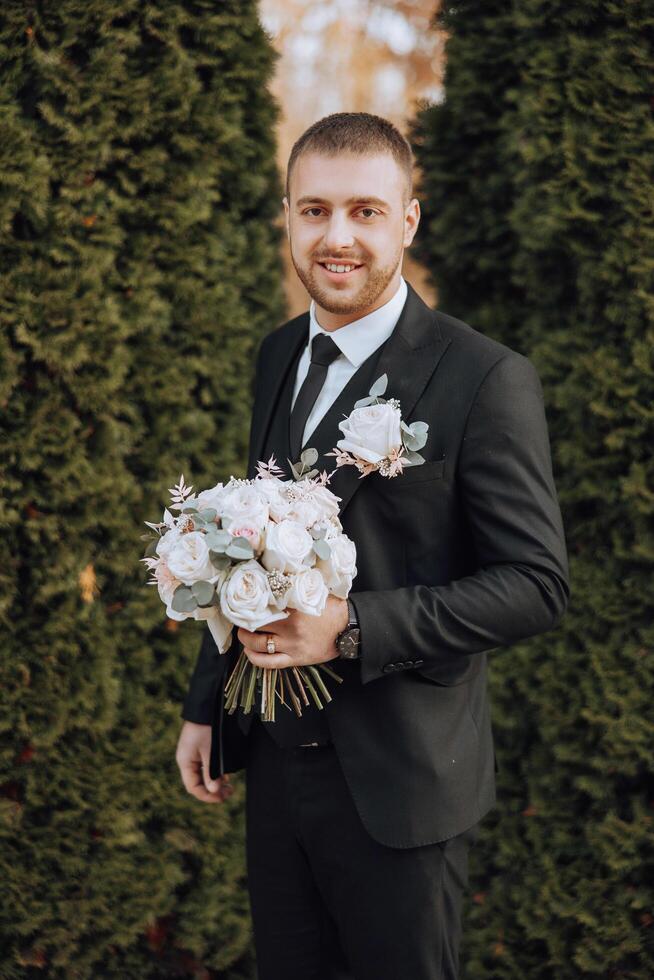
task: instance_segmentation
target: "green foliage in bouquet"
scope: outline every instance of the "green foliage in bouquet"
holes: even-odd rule
[[[646,980],[654,975],[654,763],[654,630],[652,610],[654,567],[654,226],[651,177],[654,167],[651,66],[654,61],[654,13],[647,3],[524,0],[514,4],[460,2],[448,8],[446,102],[420,111],[413,131],[423,172],[423,225],[418,245],[440,295],[439,307],[531,357],[543,381],[555,470],[571,561],[572,593],[570,609],[559,630],[492,656],[491,679],[499,769],[499,804],[473,853],[462,976],[471,980],[563,980],[623,978]]]
[[[251,0],[176,2],[122,0],[62,0],[55,4],[3,3],[0,15],[1,105],[0,190],[0,395],[1,523],[0,676],[3,694],[0,794],[0,977],[156,978],[230,973],[250,953],[249,911],[244,886],[242,786],[224,806],[203,806],[184,792],[174,759],[182,704],[204,624],[179,629],[166,616],[155,590],[146,589],[140,535],[153,501],[181,469],[206,485],[245,469],[250,407],[248,379],[260,337],[284,317],[277,235],[272,223],[280,201],[273,135],[277,110],[266,90],[275,58]]]

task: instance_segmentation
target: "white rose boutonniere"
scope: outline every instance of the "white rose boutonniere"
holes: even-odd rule
[[[367,397],[356,402],[353,411],[338,425],[343,435],[332,452],[325,454],[336,458],[336,466],[353,465],[360,471],[360,478],[378,470],[383,477],[394,477],[402,473],[403,467],[419,465],[425,461],[418,451],[426,444],[429,426],[426,422],[416,421],[408,425],[402,420],[400,404],[397,399],[386,399],[382,397],[386,390],[388,379],[384,373],[373,385]]]

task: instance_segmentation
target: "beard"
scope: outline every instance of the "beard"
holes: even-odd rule
[[[295,271],[309,294],[316,304],[328,312],[336,314],[361,314],[370,309],[392,280],[402,260],[404,246],[400,245],[392,262],[385,266],[377,266],[366,263],[368,272],[365,280],[354,294],[340,296],[337,289],[323,286],[317,281],[316,260],[312,259],[307,267],[301,266],[296,260],[291,246],[290,253]],[[347,260],[343,260],[343,264],[347,264]]]

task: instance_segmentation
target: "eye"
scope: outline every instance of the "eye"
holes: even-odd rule
[[[366,207],[361,209],[359,213],[365,218],[368,219],[373,217],[379,213],[374,209],[370,207]],[[363,213],[367,211],[369,213]]]
[[[318,217],[322,211],[322,208],[315,206],[305,210],[302,214],[308,215],[312,217]],[[318,212],[318,214],[313,214],[310,212]]]

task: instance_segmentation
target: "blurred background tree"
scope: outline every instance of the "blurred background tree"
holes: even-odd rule
[[[0,680],[2,684],[0,978],[254,978],[244,874],[242,784],[226,806],[204,807],[185,795],[173,760],[182,704],[202,628],[169,622],[139,560],[142,520],[157,520],[179,473],[200,487],[243,471],[248,439],[250,366],[261,336],[309,304],[290,264],[281,222],[281,180],[291,145],[307,126],[330,111],[363,110],[385,114],[413,139],[421,168],[416,185],[424,219],[403,271],[424,298],[531,357],[542,378],[571,561],[573,602],[560,630],[492,657],[491,681],[499,765],[499,800],[472,855],[461,980],[571,980],[579,977],[648,980],[654,973],[651,603],[653,486],[652,171],[654,143],[650,91],[654,17],[643,0],[453,4],[434,20],[437,0],[262,0],[94,1],[62,0],[57,6],[10,2],[0,11],[0,261],[0,406],[1,525]]]
[[[280,57],[270,89],[281,105],[277,130],[279,170],[285,176],[286,163],[294,142],[314,121],[334,111],[365,111],[379,114],[391,120],[405,135],[420,98],[438,104],[444,97],[443,82],[445,31],[430,26],[436,4],[433,0],[260,0],[261,19]],[[290,315],[296,315],[307,309],[310,300],[292,265],[285,236],[282,247],[286,273],[285,285]],[[434,283],[409,249],[405,255],[403,272],[427,303],[434,304],[435,298]]]
[[[167,2],[61,0],[57,5],[6,3],[0,14],[2,138],[0,145],[0,313],[0,457],[2,461],[0,663],[3,697],[0,793],[1,937],[0,977],[137,978],[172,976],[241,976],[250,958],[249,910],[244,885],[242,786],[226,806],[202,806],[183,790],[174,759],[181,705],[200,642],[201,626],[168,622],[155,589],[144,588],[142,520],[158,520],[180,473],[200,488],[244,471],[249,429],[249,372],[260,337],[284,318],[278,231],[272,226],[281,193],[274,162],[276,109],[267,91],[275,56],[250,0]]]
[[[648,3],[525,0],[515,5],[457,0],[435,25],[449,34],[445,103],[422,108],[412,132],[423,172],[423,220],[417,248],[438,289],[440,307],[531,357],[543,381],[555,470],[571,559],[572,601],[561,629],[492,657],[491,684],[499,764],[499,806],[487,820],[471,862],[472,895],[466,915],[464,978],[519,980],[654,977],[654,823],[653,710],[654,436],[654,221],[651,177],[654,167],[651,66],[654,61],[654,12]]]

